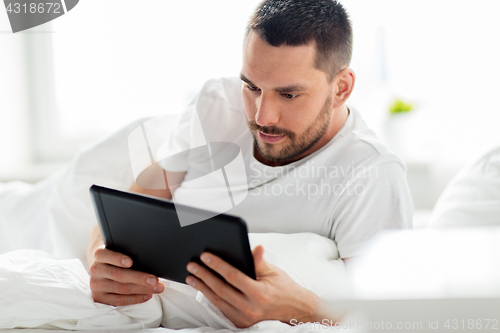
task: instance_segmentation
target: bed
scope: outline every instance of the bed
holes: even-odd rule
[[[151,147],[159,147],[172,123],[172,115],[150,119],[140,119],[110,136],[82,149],[67,168],[34,185],[30,185],[17,182],[0,185],[0,317],[0,329],[24,328],[23,332],[46,330],[110,330],[166,331],[160,325],[174,329],[182,329],[187,332],[225,332],[237,330],[203,295],[187,285],[165,281],[166,291],[145,303],[133,306],[113,307],[93,302],[90,289],[85,257],[87,243],[91,229],[97,222],[89,193],[90,186],[94,184],[123,190],[127,190],[134,181],[133,161],[140,161],[141,156],[131,156],[128,141],[132,132],[142,125],[148,132]],[[282,268],[297,282],[327,300],[333,301],[345,296],[348,290],[344,262],[340,259],[335,243],[329,239],[313,234],[249,234],[251,245],[263,244],[266,250],[265,255],[266,260]],[[297,331],[298,327],[275,321],[263,321],[245,331]]]
[[[88,189],[93,184],[126,190],[134,180],[127,142],[130,133],[140,125],[147,123],[152,145],[158,145],[172,120],[167,116],[151,122],[147,119],[138,120],[109,137],[82,149],[69,166],[41,182],[34,185],[19,183],[0,184],[0,296],[0,329],[22,333],[75,330],[86,331],[174,332],[230,332],[238,330],[200,294],[188,286],[164,281],[167,288],[163,294],[144,304],[118,308],[94,303],[89,289],[85,253],[90,230],[96,221]],[[313,291],[338,308],[339,313],[347,313],[341,325],[332,330],[357,332],[384,331],[381,327],[368,327],[367,323],[422,323],[422,327],[399,328],[405,332],[446,331],[462,332],[481,331],[498,331],[500,300],[500,227],[436,229],[423,228],[410,231],[395,231],[382,233],[366,246],[364,254],[346,268],[339,256],[334,242],[314,234],[249,234],[251,245],[264,244],[266,260],[285,270],[296,282]],[[326,327],[312,323],[289,325],[274,321],[264,321],[242,331],[274,332],[325,331]],[[463,318],[463,327],[455,327],[455,318],[460,325]],[[474,319],[472,330],[468,322]],[[386,330],[398,331],[394,326]],[[438,321],[438,329],[433,328]]]

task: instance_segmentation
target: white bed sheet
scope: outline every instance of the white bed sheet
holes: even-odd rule
[[[81,262],[77,259],[63,260],[55,259],[45,252],[37,250],[17,250],[0,255],[0,329],[27,328],[81,330],[122,330],[151,328],[161,326],[177,329],[204,327],[216,332],[236,331],[236,327],[198,291],[184,284],[163,280],[167,290],[146,303],[129,306],[113,307],[93,302],[89,285],[89,277]],[[270,263],[279,267],[289,274],[298,284],[312,291],[322,298],[332,303],[348,296],[349,291],[344,264],[340,258],[334,242],[328,239],[312,233],[292,234],[270,234],[250,234],[250,241],[253,246],[260,244],[266,249],[264,257]],[[288,331],[296,328],[277,321],[263,321],[245,330],[249,332],[260,331]]]
[[[110,328],[105,330],[101,330],[97,332],[122,333],[124,332],[129,333],[145,333],[149,332],[156,333],[225,333],[234,333],[234,330],[226,329],[219,329],[208,327],[189,328],[181,329],[174,329],[162,327],[155,328],[150,328],[135,330],[121,330]],[[68,330],[39,329],[9,329],[5,330],[1,330],[2,333],[6,332],[7,333],[68,333]],[[265,330],[261,330],[258,332],[288,332],[286,331],[295,332],[310,332],[312,330],[298,327],[291,327],[286,330],[277,330],[273,329]],[[86,330],[80,331],[79,329],[78,333],[96,333],[96,330]],[[242,329],[240,332],[250,331]]]
[[[173,123],[171,115],[153,119],[141,119],[127,126],[110,136],[81,150],[68,167],[35,185],[29,185],[17,182],[0,185],[0,254],[7,254],[11,251],[19,249],[35,249],[43,251],[56,260],[80,260],[79,275],[86,270],[85,252],[90,231],[97,221],[89,194],[89,187],[94,184],[126,190],[134,180],[128,146],[129,134],[140,125],[145,124],[151,149],[155,151],[165,139]],[[338,258],[335,242],[312,234],[286,235],[272,234],[263,234],[250,236],[252,245],[265,244],[265,258],[283,269],[300,284],[313,291],[329,301],[343,296],[348,290],[343,261]],[[0,278],[0,290],[7,290],[22,293],[22,273],[15,282]],[[213,322],[204,327],[186,330],[186,332],[226,332],[227,328],[215,317],[219,327]],[[285,325],[274,325],[261,324],[254,328],[260,331],[286,331],[298,328]],[[172,311],[163,312],[162,319],[166,325],[174,325]],[[6,299],[0,297],[0,314],[15,303],[1,303]],[[37,309],[50,309],[50,303],[44,305],[42,301]],[[25,288],[38,288],[36,284],[24,284]],[[203,304],[201,295],[197,295],[197,302]],[[86,285],[83,275],[79,285]],[[77,329],[87,330],[83,326]],[[50,275],[50,268],[45,272]],[[22,330],[27,333],[33,330]],[[87,297],[91,297],[87,289]],[[112,326],[105,330],[113,330]],[[163,310],[167,307],[163,304]],[[17,315],[23,315],[22,311]]]

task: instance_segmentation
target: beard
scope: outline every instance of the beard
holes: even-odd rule
[[[331,93],[327,98],[317,117],[311,126],[299,135],[291,131],[272,126],[268,127],[260,126],[253,120],[247,121],[250,130],[254,139],[254,145],[261,156],[273,162],[281,163],[286,162],[290,162],[295,160],[312,147],[326,134],[332,117],[331,108],[333,98]],[[259,131],[271,135],[285,135],[290,140],[280,149],[274,144],[267,143],[257,139],[255,132]]]

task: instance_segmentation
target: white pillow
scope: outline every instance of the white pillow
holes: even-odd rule
[[[466,167],[455,176],[444,191],[435,206],[429,224],[432,227],[482,226],[491,225],[500,225],[500,147],[497,147],[486,154],[477,161]]]

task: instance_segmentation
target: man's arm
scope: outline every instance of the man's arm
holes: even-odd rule
[[[347,258],[342,258],[342,259],[345,264],[349,264],[347,263],[351,262],[351,260],[355,257],[349,257]]]
[[[87,253],[87,261],[89,266],[90,280],[90,286],[94,301],[101,303],[118,306],[141,303],[151,299],[153,294],[157,294],[163,292],[164,288],[156,276],[150,274],[129,269],[133,263],[129,257],[105,248],[100,230],[97,223],[91,231]],[[172,199],[172,193],[166,181],[166,174],[165,177],[166,189],[149,189],[138,186],[135,182],[131,187],[129,191],[168,199]],[[185,173],[177,173],[169,175],[169,179],[174,180],[177,185],[184,177]]]

